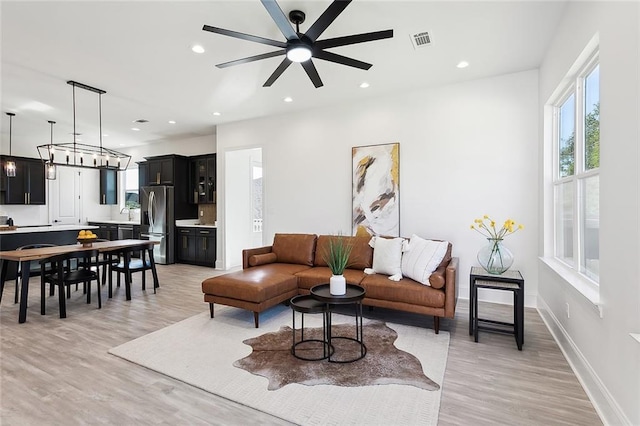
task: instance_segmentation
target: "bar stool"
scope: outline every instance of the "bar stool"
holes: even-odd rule
[[[292,309],[293,320],[292,323],[292,333],[293,337],[292,342],[291,352],[293,356],[301,360],[314,361],[323,360],[328,358],[334,353],[334,348],[330,345],[328,341],[326,317],[327,308],[327,304],[319,301],[310,295],[301,295],[293,297],[290,301],[290,305]],[[305,339],[304,332],[304,314],[321,313],[323,318],[322,335],[322,339]],[[317,351],[320,348],[299,348],[300,345],[310,346],[310,342],[320,343],[322,347],[322,356],[314,357],[308,357],[300,355],[298,351],[302,350],[306,351],[313,350]],[[296,341],[296,312],[302,313],[302,322],[300,330],[300,340]]]

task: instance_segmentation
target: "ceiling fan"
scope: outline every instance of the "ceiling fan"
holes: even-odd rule
[[[299,26],[305,19],[305,13],[299,10],[294,10],[289,13],[288,19],[275,0],[260,0],[286,39],[286,41],[275,40],[210,26],[204,25],[203,30],[241,39],[282,48],[275,51],[218,64],[218,69],[278,56],[287,55],[262,87],[270,87],[294,61],[300,63],[316,88],[324,86],[311,58],[320,59],[365,70],[371,68],[372,64],[326,51],[325,49],[335,47],[384,39],[393,37],[393,30],[386,30],[320,40],[318,38],[344,10],[352,0],[334,0],[322,14],[305,33],[300,33]],[[295,30],[289,22],[295,24]]]

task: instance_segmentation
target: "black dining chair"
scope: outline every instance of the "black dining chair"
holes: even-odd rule
[[[97,265],[95,266],[96,270],[101,277],[101,282],[103,286],[106,284],[107,276],[109,277],[109,282],[111,282],[111,267],[113,263],[118,263],[119,259],[111,252],[101,252],[98,258]],[[93,242],[103,242],[110,241],[109,239],[97,239]]]
[[[66,318],[65,286],[68,289],[70,285],[81,283],[86,286],[87,304],[91,304],[91,281],[96,281],[97,294],[98,300],[98,309],[101,309],[101,291],[97,266],[99,253],[97,249],[91,250],[75,251],[40,260],[41,268],[41,315],[45,315],[45,288],[47,283],[53,286],[57,286],[59,294],[60,318]],[[44,265],[49,262],[55,265],[55,270],[51,273],[46,273]],[[69,267],[75,261],[77,267],[75,270]]]
[[[152,270],[152,264],[150,259],[147,255],[147,250],[140,250],[140,248],[126,248],[118,252],[119,261],[111,265],[111,270],[117,272],[117,286],[120,287],[121,279],[121,275],[124,275],[127,298],[129,301],[131,292],[132,274],[136,272],[142,272],[142,290],[146,289],[146,270]],[[140,252],[140,258],[133,258],[132,255],[136,252]],[[109,297],[112,297],[112,287],[110,281],[109,286]],[[156,287],[154,283],[154,293],[156,293]]]
[[[15,281],[15,294],[14,303],[18,304],[19,298],[19,281],[21,277],[23,262],[19,262],[18,264],[16,276]],[[53,244],[29,244],[16,248],[16,250],[36,249],[38,248],[53,247],[57,245]],[[41,273],[41,267],[33,262],[32,262],[30,266],[30,270],[29,275],[30,277],[38,275]],[[51,262],[47,262],[45,269],[47,272],[51,272],[52,267]]]

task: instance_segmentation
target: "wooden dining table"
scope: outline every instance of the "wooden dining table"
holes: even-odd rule
[[[2,295],[4,288],[9,262],[19,262],[21,265],[21,279],[19,313],[18,323],[25,323],[27,314],[28,288],[30,273],[30,263],[33,261],[38,261],[58,255],[74,252],[93,250],[97,250],[101,253],[124,251],[128,254],[129,259],[125,259],[125,268],[128,268],[131,250],[148,250],[149,257],[154,283],[154,288],[159,287],[158,278],[153,253],[153,246],[160,243],[157,241],[127,239],[129,240],[120,240],[93,242],[90,247],[79,243],[75,244],[29,249],[4,251],[0,251],[0,302],[2,299]],[[126,296],[127,300],[131,300],[130,288],[127,286]]]

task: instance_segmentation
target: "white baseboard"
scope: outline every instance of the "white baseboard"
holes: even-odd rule
[[[630,421],[625,415],[617,403],[573,341],[557,318],[543,299],[538,296],[537,303],[537,310],[582,386],[598,414],[604,425],[623,425],[632,426]]]

